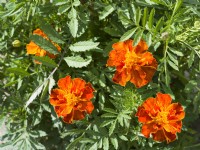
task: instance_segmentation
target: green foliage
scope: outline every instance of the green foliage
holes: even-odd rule
[[[132,1],[118,0],[67,0],[33,0],[29,1],[23,0],[1,0],[0,5],[0,52],[0,96],[0,127],[7,126],[4,135],[0,135],[0,149],[17,149],[21,150],[40,149],[67,149],[94,150],[101,149],[106,150],[120,149],[154,150],[199,149],[199,133],[200,97],[200,45],[200,4],[200,0],[136,0]],[[186,115],[183,121],[182,133],[178,133],[178,139],[170,144],[156,142],[149,138],[145,138],[141,133],[141,127],[135,114],[142,103],[149,97],[155,97],[157,91],[170,94],[174,102],[179,102],[184,106]],[[133,38],[135,46],[143,38],[148,44],[148,50],[156,59],[158,63],[158,68],[151,82],[147,85],[138,89],[133,84],[129,83],[124,87],[115,84],[112,80],[115,70],[106,66],[109,53],[112,49],[112,44]],[[81,78],[91,83],[95,90],[95,95],[93,99],[94,109],[91,115],[86,115],[85,119],[69,124],[64,123],[56,114],[49,102],[49,95],[52,89],[57,87],[57,81],[66,75]],[[47,56],[41,57],[27,54],[26,46],[31,40],[48,52],[56,55],[56,59],[52,59]],[[48,36],[49,40],[37,35],[32,35],[33,31],[39,27]],[[12,43],[17,40],[20,44],[16,46]],[[55,44],[61,47],[60,53]],[[41,62],[41,64],[35,64],[34,60]]]

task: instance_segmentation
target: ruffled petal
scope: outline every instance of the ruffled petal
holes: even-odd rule
[[[83,79],[77,78],[76,78],[72,80],[72,85],[71,92],[75,94],[76,96],[80,96],[82,93],[85,87],[86,83]]]
[[[63,121],[70,124],[73,123],[74,111],[72,109],[71,113],[63,117]]]
[[[157,98],[156,96],[157,103],[160,108],[165,109],[171,104],[172,99],[170,95],[168,94],[157,93]]]
[[[144,124],[142,127],[142,131],[141,131],[143,135],[147,138],[149,138],[151,133],[154,133],[158,131],[152,126],[155,124],[151,123],[149,124]]]
[[[50,100],[49,101],[51,105],[56,106],[62,105],[66,103],[66,101],[64,97],[64,91],[59,89],[54,89],[53,91],[52,89],[50,96]]]
[[[31,41],[30,43],[26,45],[27,53],[28,54],[34,54],[38,53],[40,48],[39,47],[39,46],[35,44],[35,43]]]
[[[137,118],[138,116],[138,121],[142,123],[146,123],[150,121],[152,121],[152,119],[148,114],[148,112],[144,109],[145,108],[140,106],[138,109],[137,113],[136,114]]]
[[[88,82],[85,86],[85,89],[84,87],[83,93],[81,97],[82,99],[89,100],[95,96],[93,94],[94,90],[95,89],[93,89],[91,84],[89,83]]]
[[[114,74],[113,80],[114,82],[120,84],[121,86],[125,86],[128,81],[130,80],[131,76],[131,74],[125,69],[121,72],[116,71],[115,76]]]
[[[139,54],[144,52],[148,50],[148,46],[144,40],[140,40],[140,41],[136,47],[135,50],[136,53]]]
[[[59,88],[64,90],[67,91],[70,89],[71,89],[72,85],[72,81],[70,76],[67,76],[64,78],[59,79],[58,84],[58,86]]]

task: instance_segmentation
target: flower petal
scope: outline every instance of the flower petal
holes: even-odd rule
[[[163,109],[167,108],[171,103],[172,99],[170,95],[168,94],[157,93],[157,97],[156,98],[158,106]]]
[[[147,138],[149,138],[151,133],[154,133],[158,131],[153,127],[153,123],[149,123],[151,124],[144,124],[142,127],[142,131],[141,131],[143,135]]]
[[[64,90],[67,91],[70,89],[71,89],[72,85],[71,81],[72,83],[72,81],[70,76],[67,76],[64,78],[59,79],[58,84],[58,86],[59,88]]]

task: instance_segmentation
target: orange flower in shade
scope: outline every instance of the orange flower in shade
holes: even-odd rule
[[[64,77],[66,78],[60,78],[58,82],[58,87],[60,88],[54,89],[52,90],[50,96],[50,104],[54,106],[55,112],[57,113],[58,117],[62,117],[63,121],[67,123],[72,123],[74,119],[75,120],[79,120],[84,119],[86,113],[91,114],[94,108],[93,104],[92,104],[91,100],[94,96],[93,94],[94,90],[91,84],[87,83],[83,80],[79,78],[70,79],[72,78],[69,76]]]
[[[138,88],[143,86],[150,82],[157,68],[157,62],[156,60],[150,52],[147,52],[148,48],[148,47],[145,41],[141,40],[140,41],[137,46],[133,46],[133,40],[126,40],[128,41],[120,42],[116,43],[112,45],[113,49],[109,54],[109,58],[107,62],[107,66],[115,66],[116,68],[116,72],[113,78],[113,81],[123,86],[125,86],[127,81],[129,81],[134,84]]]
[[[30,43],[26,45],[27,53],[27,54],[31,54],[42,57],[42,56],[46,56],[46,55],[51,58],[52,58],[52,59],[56,57],[55,55],[48,52],[41,48],[36,44],[32,41]],[[34,34],[41,36],[47,40],[49,40],[49,39],[45,33],[40,29],[37,29],[33,31],[33,35]],[[55,43],[51,41],[53,45],[57,48],[58,51],[62,51],[61,50],[60,46]],[[41,63],[37,61],[36,61],[35,62],[39,64]]]
[[[185,113],[183,107],[178,103],[171,103],[172,100],[169,94],[167,94],[157,93],[157,97],[155,98],[149,98],[139,107],[137,112],[136,115],[137,116],[139,121],[143,124],[142,127],[142,133],[146,138],[150,138],[150,134],[152,135],[154,140],[156,141],[160,141],[161,142],[166,140],[167,142],[168,143],[174,141],[176,138],[176,134],[177,132],[181,132],[182,125],[182,121],[181,120],[185,117]]]

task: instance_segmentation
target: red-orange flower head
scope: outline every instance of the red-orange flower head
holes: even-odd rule
[[[31,54],[42,57],[42,56],[46,56],[46,55],[51,58],[55,58],[56,56],[53,54],[52,54],[41,48],[36,44],[32,41],[30,43],[26,45],[27,53],[27,54]],[[49,39],[45,33],[40,29],[37,29],[33,31],[33,35],[34,34],[41,36],[47,40],[49,40]],[[52,44],[56,47],[59,52],[61,51],[61,47],[57,44],[50,40]],[[35,62],[39,64],[41,63],[37,61],[36,61]]]
[[[91,100],[94,96],[93,94],[94,90],[91,84],[87,83],[83,80],[79,78],[70,79],[72,78],[69,76],[64,77],[66,78],[60,78],[58,82],[58,87],[60,88],[54,89],[52,90],[50,96],[50,104],[54,106],[55,112],[57,113],[58,117],[62,117],[63,121],[67,123],[72,123],[74,119],[75,120],[79,120],[84,119],[86,113],[91,114],[94,108],[93,104],[92,104]]]
[[[146,138],[150,138],[150,134],[152,135],[154,140],[156,141],[160,141],[161,142],[166,140],[167,142],[168,143],[174,141],[176,138],[176,134],[177,132],[181,132],[182,125],[182,121],[181,120],[185,117],[185,113],[183,107],[178,103],[171,103],[172,100],[169,94],[167,94],[157,93],[157,97],[155,98],[149,98],[139,107],[137,112],[136,115],[137,116],[139,121],[143,124],[142,127],[142,133]]]
[[[128,41],[120,42],[116,43],[112,45],[113,49],[109,54],[109,58],[107,62],[107,66],[115,66],[116,68],[116,72],[113,78],[114,82],[124,86],[127,84],[125,83],[129,81],[132,83],[138,88],[139,88],[145,85],[149,82],[150,82],[157,68],[157,62],[156,60],[150,52],[147,52],[148,48],[148,47],[145,41],[141,40],[140,41],[137,46],[133,46],[133,40],[126,40]]]

